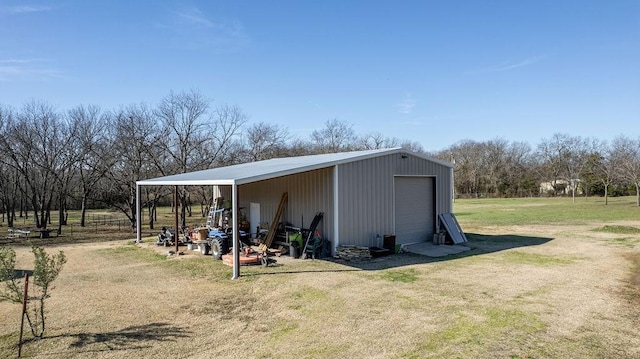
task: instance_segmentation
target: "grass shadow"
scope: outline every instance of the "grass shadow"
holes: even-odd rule
[[[245,270],[244,273],[241,269],[241,276],[250,278],[251,277],[266,276],[270,275],[289,274],[314,273],[337,273],[346,272],[359,271],[359,269],[352,268],[354,269],[306,269],[281,271],[267,272],[259,272],[255,271],[249,272]],[[319,260],[327,260],[325,259],[316,259]]]
[[[140,349],[151,347],[154,342],[162,342],[171,341],[175,342],[177,338],[182,338],[189,337],[191,333],[183,328],[171,325],[167,323],[153,323],[145,325],[131,326],[113,332],[95,333],[86,333],[66,334],[55,336],[47,336],[44,340],[65,337],[71,337],[75,340],[69,345],[70,349],[91,352]]]
[[[383,270],[411,265],[431,263],[454,260],[462,258],[486,254],[516,248],[541,245],[553,240],[553,238],[543,237],[535,237],[515,235],[489,235],[470,233],[465,233],[468,242],[461,244],[470,248],[470,250],[456,254],[452,254],[440,257],[432,257],[425,255],[413,253],[400,253],[387,256],[362,260],[347,260],[332,258],[320,259],[356,268],[359,270]]]
[[[531,246],[535,246],[544,244],[554,239],[555,238],[543,237],[536,237],[516,235],[488,235],[472,233],[465,233],[466,236],[469,241],[464,244],[471,248],[474,255],[489,253],[510,249]]]
[[[34,245],[45,247],[72,244],[76,244],[95,243],[128,240],[135,241],[135,234],[127,233],[117,233],[107,236],[93,236],[89,235],[83,236],[60,235],[42,239],[37,237],[32,237],[25,239],[0,239],[0,245],[9,245],[13,247],[30,247]]]

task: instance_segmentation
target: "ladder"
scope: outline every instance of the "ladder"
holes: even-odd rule
[[[278,207],[272,223],[271,224],[265,240],[264,244],[259,247],[268,249],[271,245],[275,236],[279,221],[285,206],[286,206],[288,199],[288,192],[284,192],[282,196]]]
[[[208,215],[206,224],[207,228],[217,228],[219,225],[219,218],[218,216],[223,212],[224,208],[222,208],[223,197],[219,197],[214,200],[214,206],[210,207]]]

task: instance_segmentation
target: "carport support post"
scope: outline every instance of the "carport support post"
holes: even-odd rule
[[[237,215],[239,207],[238,206],[237,186],[234,182],[232,185],[232,224],[233,232],[232,230],[233,250],[233,280],[238,279],[240,275],[240,270],[239,255],[240,247],[238,221]]]
[[[176,257],[179,253],[179,244],[178,237],[179,239],[178,220],[178,185],[174,186],[174,231],[175,251]]]
[[[136,184],[136,242],[140,244],[142,240],[141,235],[141,222],[142,224],[141,215],[141,210],[140,189],[140,185]]]

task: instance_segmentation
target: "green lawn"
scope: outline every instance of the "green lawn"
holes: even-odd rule
[[[635,197],[621,197],[609,198],[608,206],[604,204],[604,198],[596,197],[591,197],[587,199],[583,197],[576,197],[575,202],[570,198],[528,198],[506,199],[457,199],[454,203],[454,212],[461,223],[505,226],[510,225],[543,224],[550,224],[565,223],[578,224],[595,220],[604,222],[626,220],[640,220],[640,207],[637,206]]]

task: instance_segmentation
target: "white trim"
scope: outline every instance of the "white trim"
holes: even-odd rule
[[[451,167],[450,171],[450,175],[451,183],[450,182],[451,190],[452,194],[451,192],[450,209],[452,213],[453,211],[453,205],[455,202],[455,192],[454,171],[454,167]]]
[[[333,229],[333,237],[334,237],[332,249],[332,255],[336,255],[335,254],[336,249],[339,245],[340,240],[339,235],[339,209],[338,172],[339,166],[335,164],[333,175],[333,224],[334,222]]]
[[[142,241],[142,234],[141,236],[142,228],[141,230],[142,225],[141,212],[142,212],[141,208],[140,191],[140,185],[136,183],[136,243],[141,243]]]
[[[230,179],[212,180],[184,180],[176,179],[178,180],[164,179],[160,178],[155,180],[153,179],[139,181],[135,182],[140,185],[151,185],[155,186],[166,185],[192,186],[209,185],[213,186],[216,185],[231,185],[235,184],[235,180]]]
[[[237,185],[233,183],[232,188],[232,211],[234,211],[231,216],[232,218],[232,224],[233,232],[232,230],[233,253],[233,275],[232,279],[238,279],[240,275],[240,261],[239,257],[240,247],[240,239],[238,225],[238,217],[237,213],[238,205]]]

